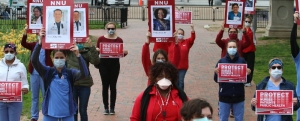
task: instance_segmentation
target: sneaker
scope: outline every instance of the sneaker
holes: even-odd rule
[[[111,109],[110,111],[110,115],[114,115],[115,113],[114,109]]]
[[[31,119],[31,121],[38,121],[35,119]]]
[[[110,114],[109,113],[109,110],[107,109],[106,108],[103,114],[106,115]]]
[[[251,85],[251,83],[250,83],[243,84],[247,87],[250,87]]]

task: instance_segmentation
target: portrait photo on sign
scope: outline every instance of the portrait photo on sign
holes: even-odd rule
[[[227,12],[227,16],[226,20],[227,22],[225,23],[229,24],[233,24],[240,25],[242,24],[242,19],[243,19],[242,17],[244,13],[243,10],[243,2],[229,1],[228,0]]]
[[[164,6],[151,6],[151,13],[152,19],[151,23],[152,27],[151,26],[152,32],[152,37],[172,37],[172,21],[173,23],[172,16],[172,6],[170,5],[166,5]]]
[[[245,11],[254,11],[254,6],[255,0],[245,0]]]
[[[70,15],[73,10],[71,12],[70,7],[71,6],[46,6],[46,12],[47,10],[46,17],[46,39],[47,37],[46,42],[52,43],[50,42],[56,43],[54,42],[63,43],[69,43],[70,37],[70,21],[71,23]]]
[[[30,7],[29,11],[30,9],[29,13],[30,11],[29,16],[30,17],[29,20],[30,20],[29,25],[29,29],[41,29],[42,27],[43,21],[42,23],[43,17],[43,4],[39,3],[30,3],[30,4],[29,8]]]
[[[74,28],[74,37],[84,37],[88,36],[85,34],[87,34],[85,30],[86,26],[86,12],[85,8],[75,8],[74,11],[73,15],[74,14],[73,24]]]

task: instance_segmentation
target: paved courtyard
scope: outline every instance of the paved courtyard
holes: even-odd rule
[[[146,40],[146,33],[148,29],[147,25],[148,21],[129,19],[127,28],[121,29],[117,29],[117,33],[124,41],[125,48],[129,51],[128,55],[120,60],[121,64],[121,69],[117,85],[117,98],[115,110],[117,115],[103,115],[104,107],[102,101],[102,87],[100,77],[98,70],[91,66],[90,67],[91,74],[94,80],[94,86],[93,84],[88,109],[89,121],[128,121],[131,114],[132,107],[136,96],[146,88],[147,78],[143,69],[141,61],[141,54],[142,46]],[[193,22],[195,26],[196,35],[196,39],[194,44],[190,51],[189,58],[189,63],[190,65],[185,78],[185,91],[190,99],[200,97],[208,100],[212,104],[214,111],[214,121],[218,121],[217,109],[218,103],[218,84],[213,81],[213,72],[216,62],[220,59],[221,50],[214,42],[218,31],[208,31],[202,27],[208,24],[220,24],[221,20],[216,22],[200,20],[194,20]],[[253,121],[257,119],[254,113],[250,108],[250,101],[255,91],[255,86],[253,83],[251,87],[245,88],[246,95],[245,108],[245,121]],[[98,37],[105,34],[106,30],[90,30],[90,35],[96,36]],[[190,27],[189,25],[176,25],[176,28],[183,28],[185,31],[185,37],[189,37]],[[39,120],[42,121],[42,113]],[[151,44],[151,52],[152,50],[153,44]],[[227,37],[227,33],[223,35]],[[233,121],[233,117],[229,119]]]

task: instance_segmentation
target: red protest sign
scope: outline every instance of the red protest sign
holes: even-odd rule
[[[192,11],[175,11],[175,23],[178,24],[191,24],[192,22]]]
[[[296,11],[298,11],[299,16],[300,14],[300,10],[299,12],[300,7],[299,9],[300,5],[300,0],[296,0]],[[298,19],[297,22],[298,25],[300,25],[300,19]]]
[[[99,48],[100,46],[100,58],[120,58],[124,57],[123,48],[123,43],[100,43]]]
[[[174,42],[175,40],[174,36],[173,38],[173,34],[176,30],[175,29],[175,1],[173,0],[148,0],[148,10],[150,13],[149,15],[148,13],[149,24],[148,22],[149,29],[151,33],[150,42]]]
[[[77,42],[85,42],[87,37],[88,37],[89,33],[88,14],[88,3],[74,3],[74,18],[73,22],[74,30],[73,37],[74,35],[74,41]]]
[[[245,7],[245,1],[243,0],[227,0],[226,2],[225,19],[225,26],[223,27],[230,28],[241,28],[239,29],[243,28],[244,15]]]
[[[45,49],[69,49],[69,48],[73,43],[73,19],[74,1],[72,0],[45,0],[43,4],[43,12],[46,16],[43,19],[43,27],[45,27],[45,37],[42,38],[42,47]]]
[[[22,102],[22,82],[20,81],[0,81],[0,102]]]
[[[293,90],[258,90],[256,91],[256,95],[257,101],[255,114],[263,114],[282,115],[293,115]]]
[[[219,63],[218,66],[219,71],[218,74],[218,82],[222,82],[237,83],[246,83],[247,81],[247,64],[240,64],[224,63]]]
[[[27,33],[30,33],[35,34],[39,33],[39,32],[43,25],[43,21],[42,21],[44,16],[43,16],[42,12],[43,14],[43,0],[27,0],[27,6],[28,4],[27,11],[27,21],[28,29]]]
[[[255,11],[256,5],[255,7],[256,1],[257,0],[246,0],[245,3],[245,14],[255,14],[255,13],[256,9]]]

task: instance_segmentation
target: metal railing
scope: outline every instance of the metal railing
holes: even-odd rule
[[[148,8],[145,6],[140,6],[118,7],[107,7],[89,6],[89,25],[104,25],[106,22],[111,21],[120,23],[123,27],[128,24],[127,23],[127,19],[139,19],[144,20],[148,19]],[[193,15],[192,19],[195,20],[224,20],[225,14],[225,10],[224,6],[219,6],[217,7],[219,8],[214,10],[212,7],[208,6],[176,6],[176,10],[185,11],[192,11]],[[4,17],[2,13],[1,15],[0,13],[0,29],[20,28],[21,26],[23,29],[25,22],[26,24],[26,11],[22,10],[16,10],[18,9],[14,10],[8,10],[9,15]],[[257,27],[259,28],[263,28],[267,26],[268,22],[268,17],[269,11],[265,9],[259,9],[256,14],[257,14]],[[1,13],[5,10],[0,11]]]

